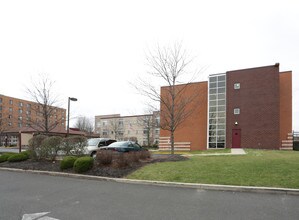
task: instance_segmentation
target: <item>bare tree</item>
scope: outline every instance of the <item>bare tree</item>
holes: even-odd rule
[[[153,132],[155,128],[159,128],[160,126],[161,125],[157,125],[156,120],[156,116],[154,112],[150,109],[147,109],[142,117],[138,117],[138,122],[137,122],[139,126],[143,127],[143,132],[146,133],[147,139],[147,146],[149,146],[153,145],[154,139]]]
[[[135,87],[141,94],[147,97],[152,101],[160,103],[160,115],[161,119],[160,126],[161,128],[170,132],[171,153],[174,154],[174,138],[175,132],[178,127],[193,111],[193,107],[192,103],[197,92],[189,92],[187,96],[186,91],[190,89],[189,85],[193,81],[194,77],[200,72],[195,71],[186,83],[182,84],[185,77],[192,72],[187,71],[192,60],[188,58],[186,51],[182,49],[181,44],[176,44],[172,47],[168,47],[160,48],[159,45],[154,52],[150,52],[147,56],[147,62],[150,69],[148,72],[148,76],[158,79],[166,86],[162,87],[160,93],[160,88],[152,84],[153,80],[145,79],[139,79],[139,80]]]
[[[5,142],[7,141],[6,138],[7,140],[7,135],[3,135],[5,132],[6,131],[7,131],[9,127],[8,124],[9,122],[7,118],[2,118],[1,116],[0,121],[0,145],[2,145],[3,140],[3,136],[4,136],[4,140]],[[6,143],[5,143],[6,146],[7,143]]]
[[[41,132],[48,133],[54,129],[63,122],[65,122],[65,114],[56,112],[61,109],[57,107],[58,103],[58,99],[53,87],[55,82],[49,79],[47,75],[41,74],[36,82],[32,81],[32,85],[26,89],[28,93],[36,104],[36,105],[31,106],[31,110],[36,114],[36,117],[30,118],[29,126]]]
[[[82,116],[78,118],[76,122],[74,127],[77,128],[82,131],[86,132],[90,134],[94,132],[94,124],[91,118],[85,117],[86,116]]]
[[[111,118],[109,121],[109,129],[111,133],[112,134],[114,135],[114,139],[118,140],[123,137],[123,121],[118,118]]]

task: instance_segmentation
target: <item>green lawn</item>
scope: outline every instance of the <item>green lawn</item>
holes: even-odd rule
[[[192,157],[190,160],[177,162],[168,162],[152,164],[144,167],[131,174],[127,178],[132,179],[170,181],[178,182],[195,183],[220,184],[229,185],[258,186],[293,188],[299,188],[299,151],[276,151],[254,150],[246,150],[248,154],[239,156],[226,156]]]
[[[183,155],[190,154],[205,154],[222,153],[230,153],[231,151],[230,147],[225,149],[215,149],[203,150],[199,151],[201,150],[193,151],[175,151],[175,154]],[[155,154],[169,154],[172,152],[168,151],[153,151],[150,153]]]

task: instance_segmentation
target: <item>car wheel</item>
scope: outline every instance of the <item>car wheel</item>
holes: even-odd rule
[[[90,156],[95,159],[96,157],[96,152],[92,152]]]

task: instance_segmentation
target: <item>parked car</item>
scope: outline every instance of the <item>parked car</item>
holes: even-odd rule
[[[99,150],[110,150],[119,152],[123,152],[140,151],[146,151],[148,150],[142,147],[137,143],[130,141],[118,141],[120,142],[115,142],[109,145],[110,146],[100,147]]]
[[[91,138],[93,139],[88,139],[87,145],[88,146],[84,147],[84,154],[86,154],[92,156],[92,157],[95,156],[96,153],[99,148],[102,147],[107,146],[115,142],[116,142],[116,140],[107,138]]]

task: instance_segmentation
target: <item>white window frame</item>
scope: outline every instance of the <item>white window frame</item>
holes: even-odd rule
[[[234,83],[234,89],[236,90],[240,89],[240,83]]]
[[[239,115],[240,113],[240,108],[234,108],[234,115]]]

